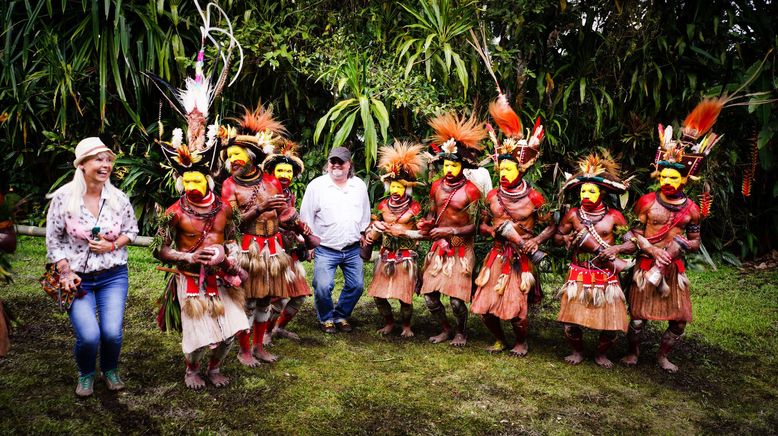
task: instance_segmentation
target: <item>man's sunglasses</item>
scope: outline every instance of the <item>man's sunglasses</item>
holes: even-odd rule
[[[338,158],[334,157],[329,159],[330,164],[337,165],[344,165],[346,162]]]

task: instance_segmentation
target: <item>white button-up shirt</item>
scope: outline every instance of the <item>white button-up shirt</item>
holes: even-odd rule
[[[62,259],[68,259],[71,270],[80,273],[89,273],[127,264],[129,250],[125,247],[102,254],[90,253],[88,242],[91,237],[91,230],[95,227],[100,227],[100,232],[108,241],[114,241],[123,234],[133,241],[139,232],[133,208],[127,196],[122,192],[117,192],[119,209],[114,211],[107,200],[107,189],[103,187],[100,202],[103,206],[99,214],[99,219],[91,214],[81,199],[80,212],[74,216],[66,210],[64,194],[60,193],[52,198],[47,215],[46,232],[47,257],[49,262],[56,262]]]
[[[307,186],[300,209],[300,216],[310,227],[314,234],[321,238],[321,245],[336,250],[341,250],[345,247],[359,241],[361,234],[370,223],[370,207],[366,184],[357,177],[350,177],[342,188],[335,184],[328,173],[316,178]]]

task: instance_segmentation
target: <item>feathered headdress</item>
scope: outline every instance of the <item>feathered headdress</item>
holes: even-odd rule
[[[471,28],[472,41],[468,41],[482,58],[488,71],[494,80],[498,94],[497,99],[489,104],[489,113],[504,135],[504,139],[499,141],[496,133],[491,126],[487,124],[489,136],[495,147],[495,153],[494,160],[499,161],[505,159],[513,160],[518,163],[522,172],[527,171],[535,162],[539,156],[541,143],[544,137],[544,129],[538,116],[531,131],[527,130],[526,135],[530,139],[525,139],[525,133],[519,116],[511,107],[505,94],[502,92],[493,69],[490,55],[486,48],[486,38],[482,28],[483,45],[478,39]]]
[[[628,188],[628,183],[621,180],[620,171],[620,166],[612,157],[609,152],[605,151],[602,154],[592,153],[582,158],[578,162],[579,172],[569,177],[561,187],[562,190],[569,190],[579,186],[585,183],[593,183],[613,193],[620,193],[624,191]]]
[[[244,108],[244,113],[242,117],[231,119],[237,123],[238,127],[228,141],[222,143],[223,150],[233,145],[237,145],[251,149],[257,156],[257,163],[261,162],[265,156],[272,154],[277,144],[287,132],[283,124],[274,118],[272,108],[260,105],[254,109]]]
[[[266,157],[262,164],[262,170],[269,173],[275,170],[276,165],[283,163],[291,165],[295,177],[304,171],[304,164],[297,154],[297,150],[299,146],[297,143],[287,139],[282,139],[278,144],[274,152]]]
[[[386,145],[381,147],[379,151],[379,158],[378,167],[383,174],[380,177],[381,181],[388,183],[395,181],[407,186],[415,186],[421,183],[416,181],[416,179],[423,169],[424,160],[422,156],[423,146],[420,144],[413,144],[406,142],[395,142],[393,146]]]
[[[486,136],[486,131],[481,123],[473,113],[469,118],[460,117],[453,113],[446,113],[430,120],[429,124],[436,133],[429,139],[433,142],[429,145],[436,155],[433,161],[450,160],[460,162],[467,168],[478,167],[480,154],[484,147],[480,143]]]
[[[672,126],[665,127],[659,123],[658,130],[660,143],[655,158],[656,171],[652,176],[656,177],[662,168],[671,168],[677,170],[684,177],[691,177],[695,179],[701,164],[704,159],[718,142],[722,136],[710,131],[726,102],[726,98],[718,98],[714,99],[706,99],[699,103],[684,121],[681,130],[681,137],[677,139],[673,138],[673,131]]]
[[[160,146],[166,159],[175,172],[179,176],[188,171],[197,171],[209,175],[214,168],[220,140],[226,139],[229,135],[229,130],[219,127],[218,118],[213,124],[208,125],[209,108],[225,87],[237,81],[243,62],[243,51],[234,35],[232,26],[228,16],[216,3],[208,3],[204,11],[196,0],[195,5],[203,21],[200,31],[201,45],[196,57],[194,77],[187,78],[183,88],[177,89],[160,77],[150,72],[144,73],[152,82],[175,111],[187,121],[186,142],[184,142],[184,131],[180,128],[173,129],[171,141],[163,141],[164,127],[161,118],[162,103],[160,101],[160,115],[157,142]],[[211,77],[206,77],[204,73],[206,43],[212,43],[218,48],[217,62],[221,61],[221,70],[214,68]],[[237,71],[227,85],[232,55],[236,48],[240,56]],[[211,26],[211,15],[213,11],[226,23],[227,29]],[[226,52],[222,50],[225,44],[216,41],[216,37],[225,37],[229,42]],[[218,77],[213,76],[219,71]]]

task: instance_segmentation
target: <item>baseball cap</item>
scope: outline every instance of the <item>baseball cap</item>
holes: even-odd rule
[[[329,154],[328,159],[337,158],[343,161],[351,161],[351,153],[347,148],[343,147],[338,147],[331,150]]]

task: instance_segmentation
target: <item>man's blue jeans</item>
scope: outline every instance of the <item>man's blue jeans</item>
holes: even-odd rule
[[[100,368],[104,372],[117,368],[122,341],[123,320],[128,289],[128,267],[123,265],[93,276],[87,275],[82,275],[81,290],[86,294],[74,300],[69,310],[69,314],[76,338],[74,353],[80,376],[95,374],[96,358],[99,346],[100,352]]]
[[[359,254],[359,243],[350,246],[341,251],[321,246],[315,248],[313,285],[314,291],[314,300],[318,318],[320,322],[333,321],[337,322],[348,318],[351,314],[363,291],[364,283],[363,262]],[[337,306],[333,307],[332,294],[334,288],[335,272],[339,265],[344,274],[344,287],[340,295]]]

